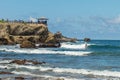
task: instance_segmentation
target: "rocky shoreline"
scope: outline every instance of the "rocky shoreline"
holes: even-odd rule
[[[40,47],[38,48],[44,47],[42,48],[49,47],[58,47],[62,46],[60,44],[60,42],[74,42],[78,39],[72,38],[68,38],[62,35],[62,33],[58,32],[54,34],[53,33],[49,31],[47,26],[43,24],[34,24],[28,23],[30,24],[20,23],[0,23],[0,45],[11,45],[20,44],[20,47],[23,48],[36,48]],[[36,46],[37,43],[40,46]]]
[[[49,76],[44,77],[46,76],[38,76],[26,74],[15,74],[15,73],[11,71],[10,72],[6,66],[3,70],[0,70],[0,80],[64,80],[64,78],[55,77]],[[11,65],[16,64],[19,66],[20,65],[39,65],[46,64],[46,62],[42,62],[34,60],[30,60],[24,59],[23,60],[19,59],[14,59],[8,63],[9,64],[13,64]]]
[[[42,77],[34,77],[23,75],[19,76],[9,77],[4,78],[0,78],[0,80],[66,80],[63,78],[51,77],[46,77],[48,78]]]
[[[15,45],[19,44],[19,47],[22,48],[57,48],[61,46],[61,42],[74,42],[78,40],[74,38],[68,38],[62,35],[62,33],[58,32],[54,34],[53,33],[49,31],[47,26],[43,24],[35,24],[27,23],[29,24],[21,23],[12,23],[6,22],[4,23],[0,23],[0,45]],[[11,72],[9,72],[6,66],[3,71],[2,69],[0,72],[0,80],[65,80],[64,78],[54,77],[35,76],[29,75],[20,74],[16,75],[18,74]],[[8,63],[9,64],[26,65],[39,65],[46,64],[46,62],[42,62],[31,60],[25,60],[27,59],[21,60],[15,59]]]

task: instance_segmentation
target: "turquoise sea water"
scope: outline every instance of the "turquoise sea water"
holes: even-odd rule
[[[88,43],[88,46],[86,50],[85,47],[85,46],[83,41],[79,41],[75,43],[71,43],[69,42],[60,44],[63,45],[59,48],[47,48],[29,49],[20,49],[18,45],[14,46],[0,46],[0,70],[6,70],[6,69],[3,68],[7,68],[7,70],[13,73],[18,74],[30,75],[40,77],[38,76],[51,77],[61,77],[66,79],[64,80],[104,80],[115,79],[119,80],[120,78],[120,40],[92,40],[92,41]],[[40,65],[25,65],[9,64],[10,61],[15,59],[24,59],[33,60],[42,61],[46,62],[46,64]]]

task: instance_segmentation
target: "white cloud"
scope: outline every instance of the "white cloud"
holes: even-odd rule
[[[111,38],[112,40],[112,37],[117,36],[120,34],[120,16],[114,17],[116,18],[107,17],[91,16],[92,17],[87,17],[83,18],[85,17],[70,18],[60,19],[61,18],[56,19],[56,23],[54,23],[52,22],[56,28],[55,29],[52,27],[51,26],[51,30],[57,31],[59,30],[65,34],[69,36],[83,37],[88,36],[92,38],[101,38],[101,37],[105,39],[107,38]],[[118,39],[117,37],[116,39]]]
[[[120,24],[120,15],[112,19],[108,20],[109,23],[116,24]]]

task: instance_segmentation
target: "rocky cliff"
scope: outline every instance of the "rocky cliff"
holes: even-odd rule
[[[25,45],[25,42],[33,44],[40,44],[42,43],[51,45],[49,44],[55,44],[59,42],[66,41],[74,41],[74,39],[67,38],[63,36],[62,35],[57,33],[55,34],[51,33],[48,29],[47,26],[46,26],[42,24],[33,24],[17,23],[0,23],[0,44],[2,45],[17,44],[22,44],[24,42]],[[33,48],[33,45],[32,46]]]
[[[55,39],[60,42],[76,42],[78,40],[75,38],[70,38],[63,36],[61,32],[56,32],[54,35]]]

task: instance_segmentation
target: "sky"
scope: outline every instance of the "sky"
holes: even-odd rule
[[[78,38],[81,39],[88,37],[92,39],[103,39],[120,40],[120,36],[119,38],[120,32],[120,0],[0,0],[0,19],[5,18],[3,19],[8,19],[12,20],[17,19],[29,20],[30,17],[35,18],[41,17],[43,16],[48,18],[49,19],[48,23],[48,27],[50,31],[54,33],[58,31],[61,31],[65,36]]]

